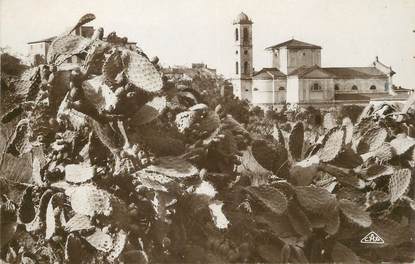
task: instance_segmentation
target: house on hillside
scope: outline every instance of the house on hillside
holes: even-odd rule
[[[51,44],[56,38],[56,36],[51,37],[35,41],[28,42],[28,54],[32,65],[36,66],[37,65],[46,63],[47,53]],[[82,36],[86,38],[90,38],[93,36],[95,29],[91,26],[81,26],[75,30],[72,34]],[[81,59],[75,56],[71,57],[73,58],[68,59],[67,63],[80,63]],[[128,41],[126,45],[129,49],[135,49],[137,43]],[[103,38],[104,42],[107,38]]]
[[[409,96],[410,90],[394,91],[393,80],[394,72],[391,67],[386,65],[379,61],[378,57],[369,65],[365,67],[322,67],[321,62],[321,46],[293,39],[265,48],[270,54],[270,66],[255,72],[253,67],[252,38],[252,21],[245,13],[240,13],[234,21],[234,72],[232,80],[234,95],[240,98],[249,100],[252,104],[264,107],[281,105],[285,102],[304,106],[311,105],[322,107],[329,107],[339,104],[354,104],[363,105],[367,104],[372,100],[383,98],[387,100],[401,101]]]

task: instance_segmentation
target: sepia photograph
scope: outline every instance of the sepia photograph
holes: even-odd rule
[[[0,0],[0,264],[66,264],[263,263],[415,263],[415,0],[83,0]]]

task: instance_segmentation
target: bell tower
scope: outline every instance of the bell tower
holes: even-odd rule
[[[234,43],[234,55],[233,76],[232,80],[233,86],[233,92],[235,96],[241,99],[248,99],[250,102],[252,98],[252,87],[253,65],[252,42],[252,25],[253,23],[250,19],[245,13],[241,12],[233,22],[234,28],[234,37],[233,35]]]

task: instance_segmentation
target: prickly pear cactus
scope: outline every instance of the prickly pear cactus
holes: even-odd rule
[[[90,39],[72,34],[81,26],[95,19],[94,14],[86,14],[68,31],[56,38],[50,47],[47,64],[27,70],[14,81],[15,93],[7,104],[15,106],[0,119],[2,123],[15,128],[5,149],[13,156],[31,155],[33,175],[29,182],[21,183],[0,177],[1,203],[1,260],[10,263],[273,263],[291,262],[302,263],[413,262],[414,235],[411,226],[415,206],[413,182],[415,147],[412,131],[415,124],[412,99],[401,109],[386,103],[368,106],[354,125],[346,118],[341,126],[336,123],[334,110],[325,115],[323,124],[310,123],[310,111],[302,108],[278,111],[276,120],[263,120],[258,116],[248,116],[249,121],[260,121],[262,127],[271,133],[257,133],[248,125],[238,122],[248,106],[234,98],[214,98],[216,90],[211,87],[216,77],[204,69],[198,69],[191,81],[174,79],[168,69],[161,69],[157,59],[150,59],[138,48],[126,47],[128,40],[112,32],[104,39],[102,27]],[[360,242],[372,230],[385,242],[368,248]],[[64,64],[71,56],[78,56],[83,62],[73,67]],[[192,87],[179,88],[190,81]],[[233,111],[235,106],[244,108]]]

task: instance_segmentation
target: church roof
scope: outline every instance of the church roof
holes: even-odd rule
[[[271,75],[275,78],[285,78],[286,76],[285,74],[280,71],[276,68],[264,68],[254,74],[253,79],[264,80],[272,80],[273,78],[272,79]]]
[[[322,68],[316,65],[311,67],[303,66],[298,68],[294,70],[289,73],[290,76],[294,75],[298,75],[300,78],[315,70],[317,70],[326,74],[332,78],[337,79],[357,79],[380,78],[385,78],[388,76],[378,69],[374,67],[328,67]]]
[[[335,100],[338,101],[363,101],[367,102],[371,101],[394,100],[406,100],[408,97],[408,95],[404,95],[400,94],[396,95],[390,95],[390,94],[386,92],[381,92],[383,93],[359,93],[339,94],[335,94]]]
[[[268,47],[264,49],[267,50],[272,50],[277,49],[281,47],[287,47],[287,49],[321,49],[321,46],[319,46],[312,44],[308,43],[293,39]]]
[[[387,75],[378,69],[374,67],[329,67],[325,68],[322,68],[326,71],[332,74],[337,78],[342,79],[347,79],[360,78],[364,79],[366,78],[387,77]]]
[[[253,24],[253,23],[250,19],[245,13],[241,12],[235,19],[233,22],[233,24]]]
[[[334,77],[333,74],[325,70],[325,68],[322,68],[317,65],[313,65],[315,66],[302,66],[294,70],[289,73],[290,76],[295,75],[299,75],[297,76],[302,77],[311,72],[315,70],[319,70],[317,71],[322,72],[327,76]]]

